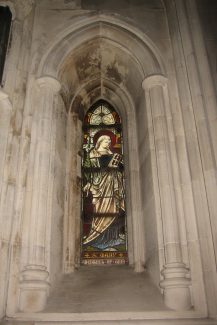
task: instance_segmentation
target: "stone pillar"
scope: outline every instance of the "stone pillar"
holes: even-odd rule
[[[130,172],[129,178],[130,182],[130,187],[131,191],[130,192],[132,209],[133,213],[132,221],[133,243],[134,267],[134,272],[140,273],[144,271],[145,257],[145,245],[144,222],[144,217],[141,204],[140,182],[138,160],[134,157],[138,157],[137,148],[138,148],[136,139],[132,137],[129,145],[130,161]]]
[[[25,217],[26,223],[23,230],[28,232],[28,238],[26,252],[25,265],[21,274],[20,295],[19,306],[21,311],[30,312],[36,312],[41,310],[45,307],[48,293],[49,284],[48,279],[49,273],[47,267],[47,253],[48,247],[46,247],[47,239],[46,237],[50,230],[46,228],[50,225],[51,215],[48,215],[49,187],[49,176],[52,166],[51,155],[52,157],[52,134],[53,114],[54,96],[60,89],[60,84],[56,79],[49,77],[43,77],[36,80],[39,87],[38,105],[35,108],[32,124],[31,142],[30,149],[30,158],[27,179],[27,189],[25,211]]]
[[[81,201],[80,183],[81,171],[81,158],[78,152],[81,150],[82,128],[82,123],[77,113],[72,113],[70,112],[68,116],[67,127],[67,151],[66,174],[66,190],[67,196],[65,202],[64,229],[64,273],[70,273],[74,271],[76,266],[78,266],[80,262],[80,235],[81,213],[80,203]]]
[[[197,280],[197,287],[202,288],[204,280],[206,292],[206,299],[200,292],[194,298],[194,302],[198,301],[197,306],[201,305],[200,301],[204,299],[204,309],[208,308],[209,315],[216,318],[217,304],[217,276],[216,278],[217,254],[217,206],[216,202],[217,192],[217,141],[216,143],[217,133],[216,123],[217,115],[217,101],[213,82],[197,10],[197,1],[193,0],[164,0],[168,20],[168,24],[172,47],[178,87],[182,111],[191,176],[191,181],[193,192],[196,215],[196,220],[199,244],[195,243],[199,247],[201,256],[196,258],[196,254],[191,252],[192,259],[197,261],[201,258],[203,268],[195,268],[196,277],[201,271],[201,278]],[[191,249],[193,243],[192,239],[189,244],[189,249]]]
[[[0,89],[0,191],[1,195],[0,200],[0,319],[4,316],[5,312],[6,305],[7,285],[8,287],[9,257],[10,233],[10,226],[11,224],[7,217],[4,213],[5,204],[7,195],[8,179],[7,151],[9,134],[10,127],[10,123],[12,111],[12,106],[7,94]]]
[[[158,175],[159,190],[161,205],[161,213],[163,229],[165,260],[164,268],[161,272],[163,280],[159,283],[164,292],[164,296],[165,304],[169,307],[176,310],[186,310],[191,308],[191,302],[189,286],[190,286],[189,271],[183,261],[180,241],[179,224],[179,206],[183,202],[178,202],[178,198],[176,194],[176,187],[178,180],[178,167],[176,151],[174,144],[174,132],[172,122],[167,84],[167,78],[158,75],[147,77],[143,82],[143,87],[145,91],[146,104],[146,108],[152,116]]]
[[[1,192],[3,181],[3,175],[5,159],[7,143],[9,130],[11,114],[12,112],[12,106],[7,94],[4,92],[0,90],[0,192]]]

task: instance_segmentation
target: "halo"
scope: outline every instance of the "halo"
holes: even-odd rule
[[[110,137],[111,141],[111,147],[115,147],[114,146],[116,143],[116,137],[114,133],[112,131],[108,130],[101,130],[99,131],[95,134],[93,139],[94,145],[94,147],[96,143],[99,138],[100,137],[105,135]]]

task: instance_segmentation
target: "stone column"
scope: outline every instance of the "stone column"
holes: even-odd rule
[[[164,279],[159,283],[164,292],[164,296],[165,304],[169,307],[176,310],[186,310],[191,308],[191,302],[189,286],[190,286],[189,271],[183,261],[180,241],[179,224],[179,205],[183,203],[178,201],[176,193],[178,167],[176,152],[174,145],[174,133],[172,121],[167,84],[167,78],[158,75],[147,77],[143,82],[143,87],[145,91],[146,105],[146,109],[149,110],[152,117],[156,156],[158,174],[158,178],[161,207],[161,213],[163,230],[165,257],[165,264],[161,273]]]
[[[216,202],[217,192],[217,130],[216,126],[217,112],[217,100],[203,37],[197,10],[197,1],[193,0],[164,0],[168,20],[168,24],[172,47],[178,87],[182,111],[191,176],[191,183],[193,191],[198,236],[199,244],[195,243],[191,240],[189,243],[189,250],[194,245],[198,245],[201,255],[196,258],[196,254],[191,252],[191,258],[197,262],[201,258],[203,269],[195,268],[195,272],[196,278],[201,271],[201,277],[197,279],[198,282],[197,287],[202,288],[204,280],[206,292],[206,297],[199,293],[194,301],[198,300],[198,306],[202,304],[199,302],[203,299],[204,310],[208,307],[209,316],[216,317],[217,305],[217,279],[216,275],[217,259],[216,260],[217,252],[217,206]],[[193,220],[192,216],[188,222]]]
[[[1,193],[0,200],[0,319],[4,316],[5,312],[6,304],[6,289],[8,285],[9,259],[10,232],[11,224],[4,212],[7,195],[8,179],[7,150],[9,137],[10,123],[12,111],[12,107],[11,103],[7,94],[0,89],[0,195]]]
[[[7,145],[10,122],[10,121],[12,110],[12,106],[7,94],[4,92],[0,90],[0,191],[1,193],[3,182],[3,175],[5,159]]]
[[[138,148],[137,139],[128,133],[128,137],[130,138],[129,149],[129,175],[130,195],[132,215],[132,225],[133,239],[134,271],[140,273],[144,271],[145,257],[145,245],[144,222],[144,217],[142,209],[141,200],[140,184],[139,161],[137,158],[138,156]]]
[[[49,247],[45,247],[47,242],[46,237],[49,232],[47,228],[50,224],[51,215],[48,215],[49,189],[49,178],[52,168],[52,163],[51,159],[52,153],[52,134],[53,114],[54,96],[60,89],[60,84],[56,79],[49,77],[43,77],[36,80],[39,87],[38,102],[35,108],[32,124],[31,142],[30,149],[30,158],[27,179],[27,189],[25,209],[25,217],[26,223],[23,230],[28,233],[28,238],[26,251],[25,264],[24,268],[21,274],[20,295],[19,305],[21,311],[30,312],[36,312],[42,310],[45,306],[47,298],[49,285],[48,280],[49,273],[47,267],[47,249],[49,253]]]
[[[76,266],[78,266],[80,261],[80,235],[81,213],[80,209],[81,195],[80,188],[81,166],[81,158],[79,155],[79,150],[81,150],[82,127],[82,123],[79,118],[78,114],[73,112],[68,114],[67,129],[67,151],[66,174],[66,190],[67,196],[65,202],[64,229],[64,273],[70,273],[74,271]]]

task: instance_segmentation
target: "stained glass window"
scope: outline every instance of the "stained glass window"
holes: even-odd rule
[[[122,127],[120,117],[116,111],[106,102],[101,101],[89,109],[85,116],[83,126],[83,147],[82,170],[82,245],[81,264],[128,264],[127,243],[126,218],[125,197],[124,170]]]

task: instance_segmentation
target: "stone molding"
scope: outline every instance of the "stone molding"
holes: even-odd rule
[[[70,273],[74,272],[75,268],[80,265],[80,247],[76,247],[76,243],[80,242],[80,218],[81,204],[80,199],[81,197],[80,186],[77,186],[77,176],[78,178],[77,169],[82,166],[78,166],[79,160],[77,159],[79,150],[81,150],[82,134],[82,124],[78,117],[77,113],[73,112],[68,114],[67,125],[67,130],[66,134],[67,140],[66,169],[65,187],[67,194],[67,200],[64,207],[64,216],[63,247],[63,265],[64,273]]]
[[[8,271],[9,273],[8,264],[9,258],[7,254],[9,251],[10,239],[7,225],[5,223],[5,216],[7,216],[7,220],[9,219],[7,213],[5,212],[9,210],[8,205],[9,201],[12,207],[13,202],[8,200],[7,195],[7,191],[10,186],[9,183],[8,161],[9,153],[10,130],[10,126],[12,111],[12,105],[8,95],[4,91],[0,90],[0,191],[1,195],[0,206],[0,244],[1,248],[0,257],[1,262],[0,263],[0,318],[4,315],[6,302],[7,298],[8,278]]]
[[[21,273],[22,280],[20,284],[20,288],[19,307],[23,312],[37,312],[43,310],[47,300],[49,289],[49,283],[47,279],[50,273],[47,271],[45,266],[33,265],[27,265]],[[32,302],[32,298],[34,299]]]
[[[190,292],[189,288],[191,283],[189,276],[189,271],[182,260],[182,255],[180,239],[179,210],[183,203],[182,196],[177,196],[173,189],[180,186],[180,180],[176,171],[178,171],[178,160],[176,156],[176,150],[170,140],[174,138],[174,129],[171,120],[171,111],[167,83],[167,78],[161,75],[150,75],[142,82],[142,86],[145,92],[146,105],[146,109],[152,111],[153,126],[155,142],[155,146],[159,185],[159,190],[161,201],[161,216],[163,225],[165,258],[165,263],[161,273],[164,279],[160,281],[160,285],[164,290],[164,300],[166,305],[171,308],[177,310],[189,310],[192,306]]]
[[[167,85],[168,81],[167,77],[157,74],[159,75],[152,75],[148,76],[143,80],[142,84],[142,88],[145,90],[151,89],[152,88],[156,86],[160,86],[165,87],[163,86]]]
[[[192,283],[192,293],[195,309],[203,311],[205,316],[208,313],[211,317],[216,317],[216,299],[213,299],[217,293],[215,244],[213,230],[216,229],[216,213],[217,209],[216,200],[216,193],[217,189],[216,184],[216,159],[217,155],[216,144],[217,133],[216,124],[216,96],[212,79],[200,22],[197,9],[197,1],[164,0],[168,19],[168,25],[172,49],[181,109],[184,131],[186,135],[187,165],[189,175],[188,196],[185,202],[187,208],[192,207],[190,217],[186,222],[187,231]]]
[[[39,85],[40,88],[46,88],[46,87],[51,89],[55,92],[53,93],[57,93],[59,92],[61,88],[61,84],[60,83],[56,78],[49,76],[43,76],[45,77],[41,77],[36,80],[38,85]]]
[[[120,109],[120,113],[123,118],[122,122],[123,122],[124,133],[128,135],[128,142],[125,138],[125,148],[129,145],[127,152],[131,152],[133,149],[134,154],[128,156],[129,162],[125,162],[126,172],[128,173],[129,185],[130,189],[128,195],[132,197],[131,203],[128,203],[127,209],[128,213],[128,226],[133,228],[133,238],[129,240],[130,250],[129,248],[130,264],[133,264],[135,272],[140,272],[144,271],[145,256],[144,247],[145,247],[144,240],[145,240],[144,227],[142,224],[143,220],[141,208],[141,198],[139,192],[139,179],[138,154],[135,131],[136,129],[136,119],[134,113],[134,104],[130,95],[124,87],[119,88],[117,84],[110,80],[103,79],[103,82],[106,87],[111,93],[114,102],[109,101],[111,105]],[[71,256],[75,256],[74,252],[75,246],[70,244],[70,238],[64,238],[64,271],[67,273],[73,272],[74,267],[69,265],[69,267],[65,256],[68,255],[67,247],[72,248]],[[77,103],[76,98],[83,92],[85,85],[80,88],[71,102],[70,107],[73,107],[73,102]],[[68,212],[65,210],[65,223],[71,227],[72,220],[68,220]],[[86,101],[89,103],[85,108],[85,111],[94,103]],[[89,93],[88,93],[83,98],[84,102],[85,102]],[[130,121],[134,127],[128,125],[127,121]],[[109,99],[100,96],[99,100],[103,98],[106,100]],[[129,173],[129,168],[133,172]]]
[[[92,29],[95,24],[100,26],[103,24],[107,25],[111,25],[123,31],[131,33],[141,42],[145,49],[149,49],[151,53],[150,56],[154,58],[155,62],[159,65],[158,69],[164,74],[166,70],[164,61],[159,50],[150,38],[135,27],[134,27],[125,21],[117,18],[117,17],[99,14],[89,17],[85,18],[80,21],[76,21],[72,23],[72,25],[66,28],[56,36],[54,40],[49,44],[43,56],[40,61],[36,74],[38,75],[50,73],[57,73],[58,69],[55,63],[60,61],[55,59],[56,55],[58,56],[58,49],[62,49],[67,54],[75,49],[73,48],[78,46],[78,44],[74,44],[71,40],[76,35],[77,31],[82,41],[82,28],[84,34],[88,35],[88,28]],[[55,64],[55,67],[52,65]],[[65,40],[69,40],[66,42]],[[62,43],[64,39],[64,43]]]
[[[28,247],[25,258],[24,268],[21,272],[20,293],[19,307],[21,311],[30,311],[35,312],[43,310],[46,304],[49,288],[49,284],[47,280],[49,275],[48,268],[48,263],[46,255],[48,237],[51,230],[47,231],[47,228],[50,228],[50,220],[52,217],[50,211],[47,207],[49,203],[49,186],[52,186],[52,170],[51,164],[53,145],[52,135],[53,121],[54,97],[61,87],[60,83],[54,78],[46,76],[35,80],[39,87],[38,95],[38,103],[39,109],[36,109],[33,118],[32,134],[36,137],[31,141],[30,152],[30,163],[32,167],[29,169],[27,177],[27,188],[26,205],[29,216],[26,220],[26,228],[30,232],[27,243]],[[28,303],[33,299],[34,303]]]
[[[171,264],[166,264],[161,272],[161,273],[165,280],[160,281],[160,286],[164,291],[164,300],[166,305],[175,310],[189,310],[192,306],[189,288],[191,284],[191,281],[189,277],[189,271],[184,263],[175,263]]]
[[[6,107],[10,109],[12,109],[12,105],[10,99],[9,100],[9,95],[3,91],[1,89],[0,92],[0,103],[2,103],[4,107]],[[1,106],[0,108],[1,110]]]

